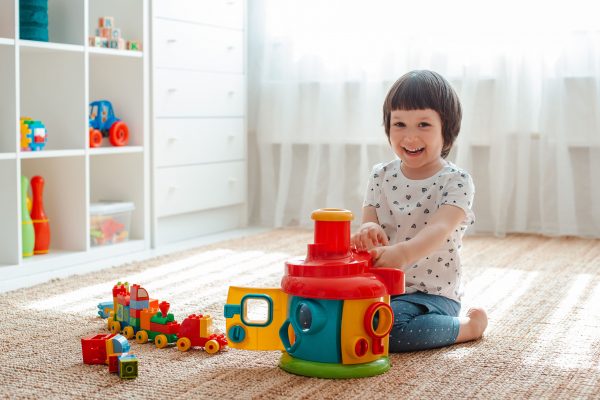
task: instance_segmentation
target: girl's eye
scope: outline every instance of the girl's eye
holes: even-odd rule
[[[429,123],[423,122],[419,124],[419,127],[426,127],[431,126]]]
[[[395,126],[400,127],[405,127],[405,124],[402,122],[398,122],[394,124]]]

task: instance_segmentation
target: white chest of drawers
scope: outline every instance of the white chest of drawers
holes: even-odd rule
[[[246,79],[246,45],[245,0],[153,0],[152,7],[151,91],[152,95],[152,151],[153,244],[158,246],[206,234],[245,226],[247,207]]]

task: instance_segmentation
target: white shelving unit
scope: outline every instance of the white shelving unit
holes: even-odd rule
[[[149,0],[48,0],[49,42],[39,42],[19,39],[19,0],[0,0],[0,80],[0,269],[3,279],[13,279],[43,271],[55,270],[150,248],[149,105],[149,61],[143,46],[148,43]],[[45,210],[50,220],[51,242],[49,254],[23,258],[21,238],[21,175],[29,177],[40,174],[46,181],[44,193]],[[135,205],[128,243],[91,248],[89,230],[89,204],[99,200],[132,201]],[[92,100],[110,100],[117,116],[129,125],[130,139],[127,147],[111,147],[106,138],[102,148],[89,149],[88,106]],[[132,51],[94,48],[88,46],[88,36],[94,35],[99,17],[113,16],[125,39],[141,41],[142,51]],[[19,149],[19,119],[22,115],[43,121],[48,133],[48,143],[41,152],[24,152]]]

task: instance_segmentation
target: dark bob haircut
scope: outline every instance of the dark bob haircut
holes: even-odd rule
[[[442,124],[443,146],[441,156],[446,158],[460,130],[462,111],[459,98],[449,82],[436,72],[425,70],[416,70],[405,74],[396,81],[387,94],[383,107],[383,120],[386,134],[389,141],[391,112],[395,110],[413,110],[432,109],[439,114]]]

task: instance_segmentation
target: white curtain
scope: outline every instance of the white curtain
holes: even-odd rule
[[[579,0],[552,2],[507,0],[494,2],[456,0],[415,2],[388,0],[351,1],[283,0],[249,0],[249,79],[251,186],[251,208],[254,221],[269,226],[310,225],[310,211],[323,207],[345,207],[359,216],[368,173],[373,164],[392,159],[382,125],[381,107],[388,89],[399,76],[413,69],[432,69],[444,75],[455,87],[463,104],[462,130],[449,158],[472,173],[477,191],[474,205],[477,221],[472,230],[502,235],[508,232],[534,232],[552,235],[600,236],[600,34],[595,2]]]

